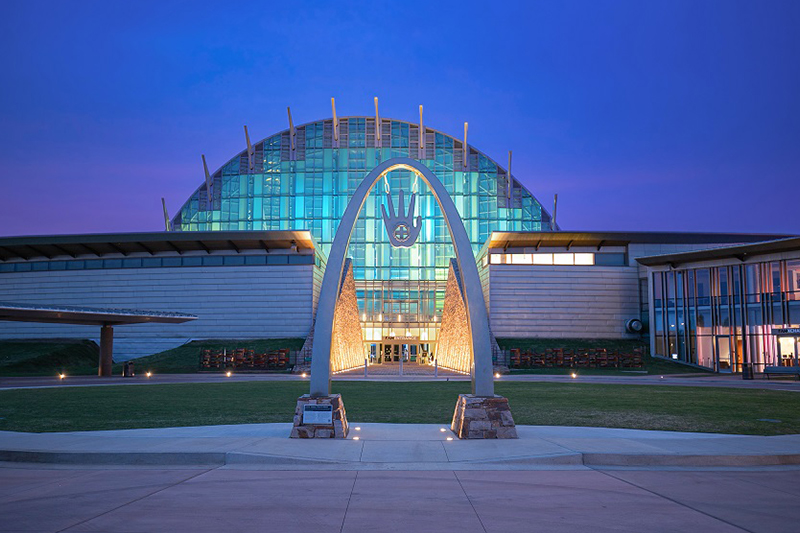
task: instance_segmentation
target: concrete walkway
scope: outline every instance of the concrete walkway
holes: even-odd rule
[[[288,439],[291,424],[266,424],[62,433],[32,433],[0,432],[0,461],[63,464],[142,465],[246,465],[253,468],[327,470],[513,470],[598,466],[631,467],[735,467],[800,465],[800,435],[775,436],[771,437],[574,427],[518,426],[519,440],[458,440],[446,425],[412,424],[354,424],[347,440],[312,440]]]
[[[288,439],[289,424],[269,424],[48,434],[0,433],[0,446],[5,462],[0,462],[0,531],[137,533],[169,531],[390,532],[619,532],[796,532],[800,517],[800,436],[756,437],[595,428],[519,427],[521,438],[513,441],[447,441],[450,432],[437,425],[355,424],[350,440],[305,441]]]
[[[581,375],[579,371],[576,378],[566,375],[520,374],[501,375],[495,382],[501,383],[506,381],[519,382],[614,384],[631,385],[654,385],[741,388],[800,392],[800,381],[785,379],[768,380],[761,378],[754,380],[742,380],[741,376],[710,374],[645,375],[634,373],[627,375]],[[57,376],[25,377],[0,377],[0,390],[31,388],[83,386],[130,385],[198,383],[284,381],[301,381],[308,382],[308,378],[300,375],[288,374],[235,373],[229,377],[222,373],[198,373],[194,374],[161,374],[148,377],[140,373],[130,379],[119,376],[101,378],[96,376],[68,376],[61,381]],[[377,374],[377,369],[366,381],[397,382],[469,381],[470,377],[441,369],[437,379],[428,371],[400,376],[391,372]],[[333,381],[364,381],[362,369],[334,375]]]

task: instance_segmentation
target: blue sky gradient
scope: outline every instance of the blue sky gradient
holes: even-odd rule
[[[569,230],[650,230],[800,233],[800,2],[763,1],[591,1],[461,2],[68,2],[4,1],[0,7],[0,53],[4,74],[0,90],[0,235],[163,230],[160,197],[173,215],[203,179],[200,153],[205,153],[212,171],[244,147],[243,123],[255,141],[287,127],[286,106],[291,105],[296,124],[331,116],[330,97],[335,96],[339,115],[372,115],[372,97],[379,96],[382,116],[417,121],[417,105],[425,105],[425,125],[459,137],[465,120],[470,123],[470,143],[505,166],[508,149],[514,150],[513,173],[551,210],[553,194],[559,193],[559,225]]]

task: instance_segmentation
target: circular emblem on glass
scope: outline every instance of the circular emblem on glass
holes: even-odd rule
[[[393,234],[396,240],[400,242],[406,242],[410,236],[410,232],[408,226],[404,224],[400,224],[395,227]]]

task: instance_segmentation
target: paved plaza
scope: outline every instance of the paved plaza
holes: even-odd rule
[[[40,434],[0,432],[0,531],[92,531],[115,532],[188,531],[454,531],[465,532],[566,531],[797,531],[800,515],[800,435],[765,437],[593,428],[519,426],[520,440],[458,441],[444,425],[354,424],[348,440],[299,440],[286,438],[291,424],[267,424]]]

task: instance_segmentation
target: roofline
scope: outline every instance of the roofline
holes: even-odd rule
[[[751,244],[722,247],[699,251],[694,251],[636,258],[638,262],[645,266],[654,266],[669,265],[674,268],[678,265],[706,260],[735,258],[743,262],[749,258],[777,253],[792,251],[800,251],[800,237],[793,236],[788,238],[782,238]]]
[[[552,214],[546,209],[544,205],[520,180],[517,180],[520,185],[540,206],[543,212],[546,213],[551,223],[553,219]],[[189,196],[169,221],[173,222],[193,196],[205,186],[204,180]],[[217,173],[222,171],[223,167],[235,159],[247,154],[247,147],[246,147],[209,174],[213,177]],[[467,143],[467,147],[484,156],[494,163],[508,174],[508,169],[502,166],[493,158],[484,152]],[[270,138],[290,132],[290,128],[285,128],[259,140],[251,144],[254,146],[265,141]],[[296,125],[294,129],[329,120],[333,122],[333,116],[311,121]],[[463,142],[463,140],[439,130],[424,125],[425,130],[429,130]],[[337,116],[337,122],[344,119],[361,118],[367,119],[376,117],[363,115],[341,116]],[[404,120],[381,116],[379,119],[399,122],[411,125],[419,125],[416,123]]]
[[[173,252],[178,253],[202,251],[207,253],[232,250],[238,253],[243,249],[276,250],[291,249],[296,245],[298,249],[312,250],[325,257],[309,230],[245,230],[241,231],[209,231],[85,234],[37,236],[0,237],[0,262],[13,259],[32,260],[36,258],[74,257],[86,255],[101,257],[117,254],[146,253],[153,255]]]
[[[754,242],[761,242],[798,237],[794,235],[743,233],[683,232],[645,231],[638,232],[622,231],[561,231],[539,232],[513,232],[493,231],[482,247],[477,257],[485,255],[489,249],[514,247],[563,246],[574,247],[589,246],[598,248],[612,246],[626,246],[630,244],[704,244]]]

